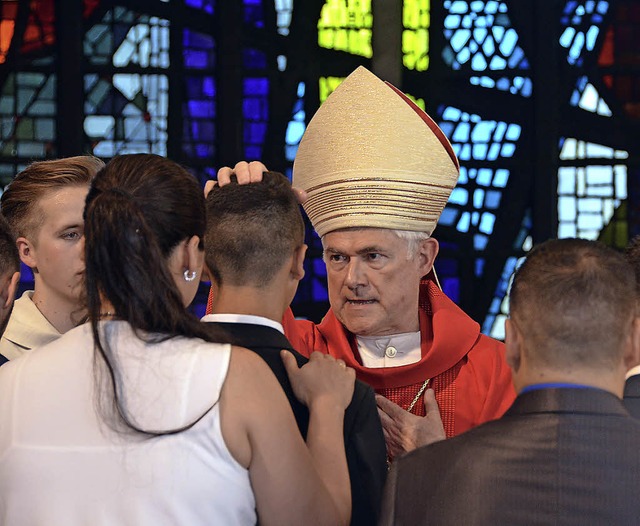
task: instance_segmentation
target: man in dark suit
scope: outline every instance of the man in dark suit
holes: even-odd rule
[[[578,525],[637,524],[640,516],[640,422],[630,417],[621,401],[627,369],[638,361],[640,333],[635,315],[635,278],[631,267],[621,254],[595,241],[564,239],[548,241],[533,249],[514,277],[510,297],[510,318],[506,324],[506,352],[518,397],[503,417],[480,426],[460,436],[416,450],[395,461],[387,481],[381,514],[381,525],[453,524],[476,525],[499,524],[574,524]]]
[[[288,350],[300,366],[307,362],[306,358],[296,352],[284,335],[281,320],[295,294],[299,282],[304,275],[303,265],[306,249],[304,242],[304,224],[296,198],[287,179],[279,173],[266,172],[262,182],[250,185],[230,184],[210,190],[207,200],[207,230],[205,235],[206,263],[212,281],[213,297],[211,314],[204,317],[203,321],[220,324],[232,337],[233,343],[250,349],[259,354],[268,364],[281,384],[290,403],[302,436],[306,438],[309,421],[308,409],[295,396],[284,367],[281,350]],[[345,412],[344,429],[345,447],[351,483],[352,503],[352,524],[375,525],[387,471],[385,443],[372,388],[357,380],[352,401]]]
[[[627,379],[625,385],[623,400],[625,406],[632,416],[640,419],[640,366],[637,365],[627,372]],[[636,279],[636,286],[637,296],[640,302],[640,235],[634,237],[630,242],[626,249],[626,257],[634,268]]]

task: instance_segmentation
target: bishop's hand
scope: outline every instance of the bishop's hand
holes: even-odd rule
[[[376,395],[376,401],[387,448],[387,453],[390,459],[418,448],[446,438],[444,429],[438,406],[433,389],[426,389],[424,396],[424,400],[426,412],[425,416],[418,416],[406,411],[393,402],[380,395]]]

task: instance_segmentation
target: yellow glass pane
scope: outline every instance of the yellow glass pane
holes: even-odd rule
[[[420,108],[425,111],[426,111],[426,105],[423,98],[416,98],[410,94],[406,93],[404,94],[410,99]]]
[[[372,56],[371,37],[372,18],[371,7],[371,0],[327,0],[321,11],[320,18],[318,22],[318,44],[322,47],[342,51],[369,58]]]
[[[320,103],[323,103],[330,94],[341,84],[345,77],[321,77],[319,80],[319,91]]]
[[[430,0],[404,0],[403,7],[403,36],[402,40],[403,56],[403,63],[408,69],[420,71],[427,71],[429,63],[428,50],[429,52]]]

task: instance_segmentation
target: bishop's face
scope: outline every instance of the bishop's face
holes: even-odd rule
[[[363,336],[382,336],[417,331],[419,327],[418,314],[419,283],[421,278],[430,271],[438,248],[437,242],[432,238],[422,241],[416,254],[408,254],[408,242],[395,234],[392,230],[377,228],[359,228],[333,231],[323,236],[324,258],[327,269],[329,300],[335,316],[352,333]]]

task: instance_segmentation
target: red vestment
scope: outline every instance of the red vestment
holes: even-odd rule
[[[507,363],[503,344],[480,333],[480,327],[458,307],[429,279],[421,282],[419,312],[422,358],[418,363],[390,368],[368,368],[361,365],[355,337],[337,319],[330,310],[319,325],[303,320],[295,320],[290,310],[285,315],[283,322],[286,336],[299,352],[308,356],[312,351],[320,351],[342,359],[355,370],[358,378],[372,386],[374,390],[406,409],[412,401],[426,379],[430,379],[429,386],[434,389],[447,437],[455,436],[489,420],[500,418],[516,397]],[[411,412],[420,415],[426,414],[421,396]]]
[[[455,436],[487,421],[501,417],[515,399],[510,370],[505,360],[504,344],[481,334],[479,324],[472,320],[430,280],[424,279],[420,286],[419,312],[422,358],[418,363],[390,368],[368,368],[361,365],[355,337],[341,324],[330,309],[320,324],[294,318],[290,308],[283,319],[284,332],[294,348],[304,355],[319,351],[344,360],[347,365],[355,369],[358,378],[372,386],[375,391],[407,409],[426,379],[430,379],[429,386],[434,389],[447,437]],[[410,412],[421,416],[425,414],[424,402],[421,396]],[[211,295],[206,312],[211,312]]]

